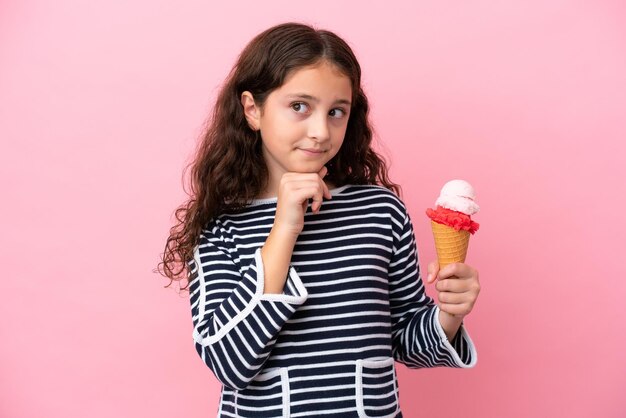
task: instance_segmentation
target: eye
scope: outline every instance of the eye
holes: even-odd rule
[[[333,117],[336,118],[340,118],[346,115],[346,111],[344,109],[340,108],[334,108],[336,109],[332,109],[329,114]],[[339,112],[339,115],[337,115],[337,112]]]
[[[304,111],[303,110],[308,108],[308,106],[306,103],[302,102],[296,102],[291,104],[291,108],[298,113],[307,113]]]

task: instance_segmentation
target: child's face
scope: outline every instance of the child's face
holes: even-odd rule
[[[270,183],[277,185],[284,172],[316,173],[337,154],[343,142],[350,113],[350,106],[352,94],[351,80],[328,63],[324,62],[315,66],[301,68],[289,76],[281,87],[270,93],[264,105],[263,112],[258,112],[254,122],[260,130],[263,146],[263,155],[270,173]]]

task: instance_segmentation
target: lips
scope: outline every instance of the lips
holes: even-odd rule
[[[322,153],[326,151],[322,150],[310,149],[301,148],[301,150],[306,151],[312,153]]]

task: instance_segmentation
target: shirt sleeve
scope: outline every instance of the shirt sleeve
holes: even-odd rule
[[[392,334],[393,354],[395,359],[410,368],[448,367],[465,368],[474,367],[477,361],[476,349],[463,324],[450,343],[439,321],[439,307],[425,292],[424,283],[421,278],[416,243],[412,223],[406,208],[402,205],[402,224],[394,224],[394,244],[392,257],[389,267],[390,301],[392,324]]]
[[[279,332],[284,324],[307,299],[308,293],[294,268],[290,266],[283,294],[264,294],[264,271],[260,249],[256,250],[252,259],[247,265],[234,262],[239,256],[221,237],[216,227],[212,232],[204,229],[199,243],[195,250],[193,260],[189,261],[190,283],[190,297],[195,347],[205,364],[209,367],[224,386],[239,390],[244,389],[261,370],[271,351]]]

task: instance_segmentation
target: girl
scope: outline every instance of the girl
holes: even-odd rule
[[[461,321],[471,310],[479,292],[477,271],[466,264],[453,264],[439,272],[436,261],[429,265],[429,283],[438,278],[439,306],[424,293],[412,224],[397,185],[390,182],[384,160],[371,149],[372,129],[368,120],[368,101],[362,89],[360,67],[348,44],[333,33],[296,23],[276,25],[255,37],[240,55],[217,100],[210,125],[192,164],[191,199],[176,211],[179,224],[172,228],[160,270],[172,280],[187,279],[190,292],[195,349],[222,384],[218,417],[401,417],[395,360],[411,368],[444,366],[466,368],[476,365],[476,350]]]

